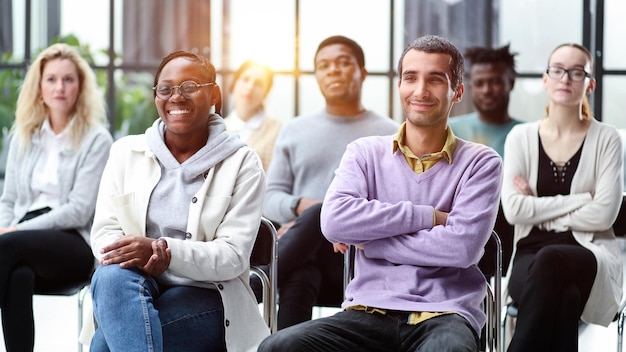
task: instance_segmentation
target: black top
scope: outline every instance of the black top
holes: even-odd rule
[[[555,162],[550,159],[543,148],[540,135],[539,137],[539,154],[537,184],[537,192],[539,197],[545,196],[566,195],[570,194],[570,190],[573,176],[579,164],[584,141],[576,153],[565,163],[559,172]],[[554,244],[573,244],[577,243],[573,238],[571,231],[558,232],[542,230],[534,226],[528,236],[520,240],[517,245],[517,254],[533,252],[534,253],[544,246]]]

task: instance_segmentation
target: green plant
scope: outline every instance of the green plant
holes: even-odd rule
[[[116,81],[116,97],[115,116],[118,117],[115,121],[115,133],[117,137],[132,134],[139,134],[144,132],[146,128],[150,126],[157,117],[157,113],[151,88],[152,82],[152,76],[144,73],[135,72],[119,77]]]
[[[0,152],[4,144],[2,142],[7,134],[15,118],[15,108],[20,86],[23,81],[24,75],[24,70],[20,69],[5,69],[0,71]],[[0,61],[4,62],[8,62],[12,61],[12,53],[5,53],[0,56]]]

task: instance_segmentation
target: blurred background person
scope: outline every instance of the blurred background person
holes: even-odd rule
[[[0,307],[6,351],[32,351],[34,347],[34,328],[32,297],[35,291],[40,292],[88,280],[95,264],[89,245],[89,234],[94,214],[98,186],[113,138],[106,128],[105,102],[97,87],[95,75],[87,62],[71,47],[65,44],[53,44],[39,54],[28,70],[17,101],[16,117],[12,130],[3,191],[0,201]]]
[[[272,88],[274,73],[270,67],[252,60],[248,60],[243,63],[234,74],[229,90],[233,97],[234,102],[233,109],[225,119],[226,126],[229,132],[235,133],[259,155],[262,161],[264,170],[267,170],[271,162],[274,145],[282,124],[279,120],[269,117],[265,110],[264,101]]]
[[[473,47],[466,50],[465,57],[470,66],[470,89],[473,105],[476,111],[468,114],[452,117],[448,122],[457,137],[489,146],[503,156],[505,138],[512,127],[521,122],[509,115],[509,110],[510,93],[514,86],[516,73],[514,56],[518,54],[510,52],[509,44],[496,49],[485,47]]]
[[[545,117],[538,121],[515,126],[508,135],[505,146],[502,204],[507,220],[515,226],[515,251],[508,284],[509,294],[518,307],[518,318],[508,351],[578,351],[578,320],[605,326],[609,325],[618,310],[622,296],[623,264],[620,250],[612,227],[621,205],[623,188],[623,148],[621,138],[615,127],[595,120],[590,111],[587,97],[595,88],[596,82],[592,75],[592,54],[579,44],[562,44],[551,52],[543,81],[549,100]]]

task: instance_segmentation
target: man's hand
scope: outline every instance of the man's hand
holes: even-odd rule
[[[313,198],[308,198],[302,197],[299,202],[295,212],[298,217],[302,212],[303,212],[310,207],[314,205],[322,202],[322,200]]]
[[[347,244],[341,243],[333,243],[333,247],[334,253],[338,253],[345,254],[349,247]]]
[[[435,225],[443,225],[445,226],[447,222],[447,220],[449,213],[445,212],[435,209]]]
[[[152,242],[156,241],[155,239],[138,236],[125,236],[113,242],[113,244],[103,247],[100,252],[103,256],[100,260],[101,265],[120,264],[120,268],[141,267],[147,264],[153,254]]]
[[[291,221],[281,226],[277,231],[277,238],[280,239],[295,223],[295,221]]]

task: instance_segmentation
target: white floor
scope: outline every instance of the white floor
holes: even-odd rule
[[[36,295],[33,300],[35,315],[36,336],[35,343],[35,352],[73,352],[78,351],[78,315],[77,296],[42,296]],[[579,352],[608,352],[617,350],[617,330],[615,322],[606,328],[594,325],[580,325]],[[314,317],[326,316],[335,313],[338,308],[314,308]],[[6,352],[3,341],[2,333],[0,328],[0,352]],[[624,255],[626,269],[626,239],[621,250]],[[90,349],[85,347],[82,351],[86,352]]]
[[[42,296],[36,295],[33,300],[35,316],[35,327],[36,331],[35,346],[35,351],[40,352],[78,352],[78,309],[77,296]],[[0,351],[5,352],[3,336],[0,345]],[[84,348],[83,351],[88,351],[88,348]]]

